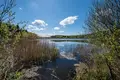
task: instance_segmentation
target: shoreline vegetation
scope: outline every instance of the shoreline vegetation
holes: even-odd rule
[[[5,23],[1,23],[1,27],[3,27],[0,31],[5,37],[3,37],[3,40],[5,39],[6,40],[3,44],[3,41],[1,42],[0,49],[0,80],[4,80],[5,79],[10,80],[19,79],[22,75],[24,78],[23,74],[24,73],[20,71],[24,69],[30,68],[35,65],[41,65],[47,61],[51,61],[56,59],[57,57],[58,52],[57,48],[55,48],[54,44],[49,44],[49,43],[45,41],[46,42],[41,42],[36,39],[40,38],[40,37],[33,33],[27,31],[23,29],[20,29],[18,25],[12,25]],[[13,32],[15,33],[12,33]],[[6,34],[7,33],[9,34]],[[5,34],[7,35],[4,35]]]
[[[56,35],[49,37],[52,38],[69,38],[67,39],[71,38],[74,39],[79,38],[77,39],[81,38],[79,39],[84,39],[88,38],[89,35],[92,35],[90,34],[83,34],[81,35]]]
[[[91,44],[95,45],[96,47],[90,48],[90,49],[86,47],[79,47],[76,49],[80,51],[81,61],[80,63],[74,65],[76,71],[75,76],[70,80],[119,80],[120,78],[120,14],[120,1],[118,0],[111,0],[113,1],[107,0],[103,0],[105,1],[95,1],[89,13],[89,16],[87,22],[86,20],[87,30],[93,34],[77,35],[69,35],[71,36],[61,35],[52,36],[49,38],[76,38],[89,39],[88,43]],[[35,72],[42,67],[35,66],[37,65],[41,65],[48,61],[52,61],[56,59],[58,56],[59,51],[55,46],[54,44],[50,44],[47,42],[41,42],[36,39],[40,39],[42,38],[33,33],[29,32],[23,28],[20,28],[23,26],[15,25],[13,21],[15,17],[15,12],[12,11],[12,8],[15,7],[15,0],[5,0],[5,4],[4,2],[0,7],[0,80],[25,80],[36,79],[36,76],[40,77],[37,79],[41,79],[42,74],[40,75]],[[53,75],[55,79],[59,80],[58,76],[51,74]],[[80,40],[83,42],[87,42],[88,41]],[[103,51],[100,50],[102,49]]]
[[[96,49],[94,49],[89,52],[87,52],[87,54],[90,53],[89,56],[86,56],[85,54],[81,54],[83,55],[82,58],[84,58],[85,62],[74,65],[76,66],[76,77],[75,75],[74,80],[119,80],[120,78],[120,43],[120,25],[119,27],[120,21],[120,15],[117,14],[120,14],[120,11],[118,11],[120,7],[120,1],[118,0],[106,0],[100,1],[102,0],[97,0],[95,1],[94,1],[92,6],[89,12],[89,15],[87,21],[86,19],[86,23],[88,31],[92,32],[93,34],[89,37],[90,41],[90,43],[95,45],[101,48],[106,50],[101,53],[102,54],[98,54],[98,52],[96,52]]]
[[[88,43],[89,41],[88,39],[81,39],[81,40],[70,40],[68,39],[68,40],[66,38],[65,39],[63,38],[64,40],[62,40],[60,39],[60,40],[50,40],[55,42],[67,42],[67,41],[70,41],[70,42],[83,42],[83,43]],[[59,38],[58,38],[59,39]]]
[[[32,74],[31,76],[34,77],[37,75],[34,71],[33,73],[31,69],[30,72],[27,72],[27,69],[26,68],[30,68],[35,65],[40,64],[42,64],[46,62],[47,61],[55,60],[57,57],[58,51],[55,47],[54,44],[50,45],[49,43],[45,42],[39,43],[41,42],[36,40],[41,37],[37,36],[37,34],[31,33],[24,29],[25,24],[20,24],[24,26],[19,26],[19,24],[15,25],[13,22],[13,21],[15,17],[15,12],[12,11],[12,8],[15,7],[15,0],[5,0],[3,4],[0,7],[0,80],[20,80],[22,76],[23,77],[23,79],[25,75],[26,77],[25,72],[27,74],[30,74],[27,77],[28,77]],[[22,71],[23,70],[25,71]]]
[[[57,58],[58,50],[55,48],[54,44],[50,44],[47,42],[42,42],[42,43],[36,39],[41,38],[34,33],[28,32],[25,30],[18,27],[20,26],[16,25],[4,23],[1,23],[0,34],[1,39],[0,52],[0,80],[4,80],[5,79],[10,80],[19,79],[22,74],[24,74],[20,71],[23,69],[32,67],[34,65],[41,65],[47,61],[55,60]]]

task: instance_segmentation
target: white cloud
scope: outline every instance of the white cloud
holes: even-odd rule
[[[44,27],[48,25],[45,21],[41,20],[36,20],[32,22],[33,25],[40,26]]]
[[[27,25],[29,26],[25,28],[29,29],[34,29],[34,26],[32,25]]]
[[[59,33],[64,33],[64,31],[59,31]]]
[[[26,29],[31,32],[36,32],[45,30],[47,28],[40,28],[36,26],[32,25],[28,25],[28,27]]]
[[[36,31],[42,31],[46,29],[44,28],[39,28],[37,27],[31,30]]]
[[[54,27],[54,30],[60,30],[60,27]]]
[[[59,23],[60,25],[65,27],[65,26],[69,24],[73,24],[75,21],[76,20],[78,19],[78,16],[70,16],[66,18]]]
[[[43,31],[44,30],[46,29],[44,28],[39,28],[39,30]]]
[[[46,30],[46,26],[49,24],[45,23],[45,21],[41,20],[36,20],[34,21],[29,25],[26,27],[27,30],[31,32],[38,33],[38,32]]]
[[[20,6],[19,9],[19,10],[23,10]]]

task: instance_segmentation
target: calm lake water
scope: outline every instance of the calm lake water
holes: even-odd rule
[[[55,78],[57,79],[54,80],[59,80],[59,79],[61,80],[67,80],[68,78],[68,73],[70,73],[73,69],[74,71],[74,64],[78,63],[80,58],[79,54],[80,53],[76,51],[76,47],[80,46],[84,46],[88,45],[88,43],[82,42],[79,41],[83,40],[85,39],[43,39],[43,41],[47,41],[51,44],[54,44],[59,51],[59,55],[58,53],[59,56],[55,61],[51,62],[49,62],[43,65],[45,69],[41,70],[40,72],[44,75],[48,76],[46,77],[52,76],[47,74],[49,73],[46,69],[47,67],[47,69],[51,69],[53,70],[54,68],[54,72],[50,73],[53,74],[59,78],[60,79]]]

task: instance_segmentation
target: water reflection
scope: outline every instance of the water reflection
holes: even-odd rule
[[[66,58],[66,59],[70,60],[74,59],[72,60],[76,60],[77,55],[76,57],[74,54],[78,53],[76,50],[76,48],[79,46],[83,46],[88,45],[88,43],[80,42],[80,41],[84,39],[50,39],[48,40],[50,43],[54,43],[57,48],[58,48],[60,57],[62,58]],[[76,43],[76,41],[77,41],[77,42]]]
[[[67,40],[69,39],[66,40],[66,41],[62,39],[62,41],[59,40],[61,39],[54,39],[56,40],[52,39],[46,39],[48,40],[44,40],[42,41],[47,41],[51,44],[52,43],[54,43],[56,47],[59,51],[59,56],[55,61],[44,64],[44,68],[51,69],[55,69],[56,75],[57,76],[61,79],[59,80],[66,80],[69,72],[70,70],[74,69],[74,64],[78,63],[79,62],[79,58],[80,58],[79,54],[76,53],[80,53],[75,49],[79,46],[83,46],[88,45],[88,43],[84,43],[79,41],[75,42],[77,41],[74,39]],[[46,71],[42,72],[43,75],[48,74],[48,72],[44,72]],[[78,38],[77,40],[79,40]],[[48,78],[48,75],[47,76]]]

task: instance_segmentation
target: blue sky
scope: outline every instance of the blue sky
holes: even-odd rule
[[[90,7],[92,3],[92,0],[16,0],[16,2],[17,6],[14,9],[15,13],[16,11],[16,16],[15,21],[18,22],[23,21],[27,21],[29,22],[26,27],[27,30],[38,34],[39,35],[44,35],[42,36],[57,34],[63,34],[72,35],[77,34],[84,33],[84,28],[83,28],[85,20],[87,19],[88,12]]]

